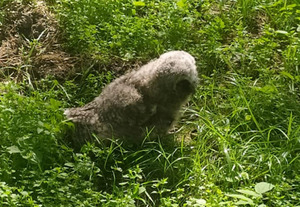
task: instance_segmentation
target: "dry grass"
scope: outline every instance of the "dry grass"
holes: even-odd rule
[[[25,5],[17,2],[13,2],[6,6],[6,13],[5,22],[0,31],[1,42],[0,53],[0,68],[2,68],[2,72],[0,77],[4,78],[8,76],[13,79],[18,80],[23,78],[20,75],[20,71],[25,70],[35,77],[41,78],[50,75],[58,79],[64,78],[68,75],[74,74],[74,66],[79,63],[80,59],[65,52],[61,44],[63,40],[58,24],[54,16],[46,6],[44,2],[40,1],[35,4]]]

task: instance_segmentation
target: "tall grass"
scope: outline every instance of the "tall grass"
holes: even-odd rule
[[[175,133],[154,141],[147,140],[140,146],[127,146],[119,140],[113,140],[108,146],[97,142],[86,144],[79,149],[70,148],[67,138],[67,131],[75,127],[62,116],[64,108],[83,105],[99,94],[104,86],[113,80],[116,74],[112,72],[99,72],[92,67],[85,67],[76,79],[59,82],[50,77],[40,80],[34,80],[20,67],[20,74],[24,74],[23,82],[13,83],[7,76],[7,81],[0,84],[0,206],[188,206],[300,206],[299,171],[300,130],[299,91],[300,76],[299,71],[300,51],[299,28],[300,8],[297,1],[272,0],[268,1],[149,1],[84,1],[60,0],[52,5],[65,36],[65,47],[76,53],[90,56],[106,65],[120,59],[124,61],[141,59],[148,60],[167,50],[179,49],[188,51],[196,57],[200,76],[200,84],[194,96],[184,109]]]

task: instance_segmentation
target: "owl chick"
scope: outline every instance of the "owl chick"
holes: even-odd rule
[[[91,102],[80,108],[69,108],[65,112],[66,117],[74,122],[75,126],[75,133],[73,139],[74,143],[82,144],[86,141],[90,141],[94,139],[93,134],[102,139],[117,137],[129,142],[138,143],[144,139],[148,130],[151,131],[151,135],[165,135],[179,116],[180,107],[185,104],[191,94],[195,91],[198,80],[198,74],[196,69],[195,60],[191,55],[183,51],[172,51],[161,55],[158,59],[153,60],[136,71],[128,73],[115,80],[104,88],[101,94]]]

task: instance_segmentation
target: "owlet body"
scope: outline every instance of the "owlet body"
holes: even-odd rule
[[[72,140],[76,143],[82,144],[86,141],[92,141],[93,138],[92,133],[101,139],[111,138],[113,137],[136,143],[141,142],[145,137],[147,131],[151,131],[151,135],[165,135],[178,117],[181,106],[185,104],[191,94],[195,91],[198,80],[198,75],[194,58],[186,52],[182,51],[172,51],[161,55],[159,58],[151,61],[137,70],[126,74],[116,79],[105,87],[100,95],[91,102],[82,107],[67,109],[64,114],[75,123],[75,135]]]

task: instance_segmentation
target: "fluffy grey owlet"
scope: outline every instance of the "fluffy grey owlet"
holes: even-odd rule
[[[157,59],[151,61],[137,70],[126,74],[118,78],[106,86],[98,97],[83,107],[67,109],[64,113],[68,119],[73,121],[75,125],[75,132],[73,138],[74,143],[82,144],[86,141],[91,141],[95,136],[101,139],[112,138],[112,137],[119,138],[129,142],[138,143],[144,139],[147,131],[151,131],[151,134],[156,136],[165,135],[176,120],[179,115],[180,107],[187,102],[190,95],[195,91],[198,80],[198,74],[196,69],[195,60],[189,53],[182,51],[172,51],[163,54]]]

